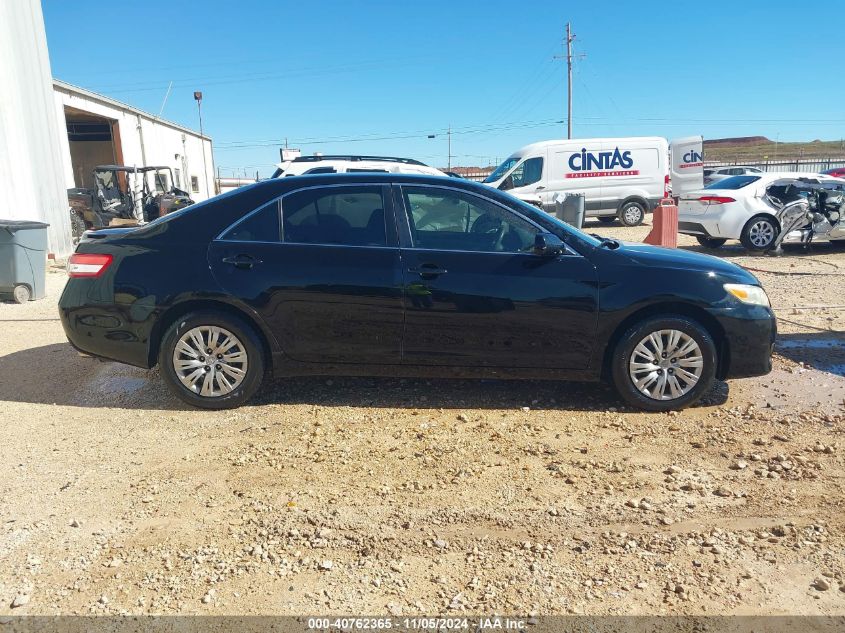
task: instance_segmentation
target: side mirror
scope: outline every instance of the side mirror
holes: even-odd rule
[[[559,237],[551,233],[538,233],[534,238],[533,254],[544,257],[556,257],[564,252],[564,243]]]

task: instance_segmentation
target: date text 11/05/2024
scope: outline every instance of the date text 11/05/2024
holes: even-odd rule
[[[435,631],[456,630],[479,631],[497,630],[508,631],[524,631],[528,623],[523,619],[494,616],[495,617],[463,618],[417,617],[407,618],[376,617],[336,618],[309,618],[306,625],[309,630],[317,631],[392,630],[416,630]]]

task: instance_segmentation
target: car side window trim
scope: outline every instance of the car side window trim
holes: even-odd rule
[[[280,230],[278,242],[281,242],[282,220],[280,198],[274,198],[262,204],[237,220],[223,230],[213,241],[222,241],[234,243],[277,243],[277,241],[269,240],[236,240],[226,239],[224,236],[231,232],[243,223],[247,221],[253,216],[267,209],[271,204],[275,203],[279,222]]]
[[[236,243],[287,244],[292,245],[341,247],[346,248],[366,248],[395,249],[399,247],[396,224],[395,203],[391,194],[391,183],[375,182],[373,183],[341,183],[326,185],[313,185],[294,189],[264,203],[240,218],[222,231],[213,241]],[[284,198],[294,194],[316,189],[325,190],[364,186],[381,188],[385,214],[385,226],[387,245],[351,245],[328,243],[296,242],[284,241],[284,221],[283,212]],[[279,241],[253,240],[248,241],[227,239],[223,237],[242,223],[274,202],[277,204],[277,211],[279,218],[280,232]]]
[[[400,244],[403,249],[411,249],[419,251],[432,251],[470,253],[508,255],[512,256],[519,255],[531,255],[531,253],[491,252],[456,249],[431,249],[414,245],[409,216],[410,212],[405,203],[404,187],[437,189],[452,191],[486,201],[521,219],[542,233],[548,233],[548,230],[526,216],[496,200],[480,194],[455,187],[423,183],[410,185],[394,185],[395,193],[393,202],[396,208],[395,216],[400,229]],[[561,255],[582,256],[564,241],[565,252]],[[401,214],[402,220],[398,219]]]

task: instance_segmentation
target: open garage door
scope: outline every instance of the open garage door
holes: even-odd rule
[[[65,106],[65,115],[75,187],[80,188],[93,188],[92,173],[95,166],[109,164],[123,165],[123,156],[118,125],[116,121],[74,108]]]

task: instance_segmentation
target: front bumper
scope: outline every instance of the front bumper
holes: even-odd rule
[[[777,331],[777,321],[771,309],[761,306],[742,306],[744,307],[727,309],[716,315],[725,333],[725,339],[718,374],[719,379],[761,376],[770,373],[772,368],[772,353]]]

